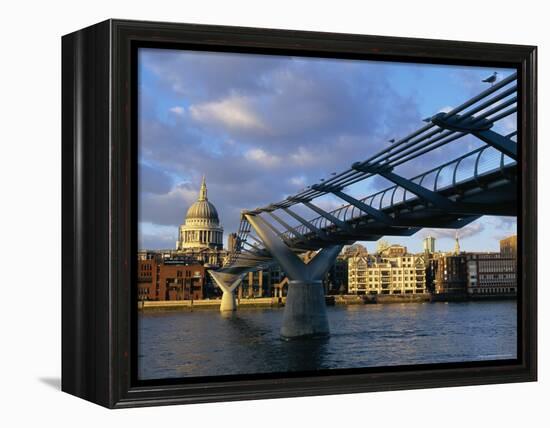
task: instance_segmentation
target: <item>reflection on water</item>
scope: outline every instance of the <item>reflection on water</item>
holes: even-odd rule
[[[328,307],[328,314],[331,332],[330,338],[287,341],[281,340],[279,336],[283,309],[241,309],[232,315],[210,310],[201,310],[193,312],[139,312],[139,346],[138,369],[140,379],[151,379],[316,370],[322,369],[366,367],[516,358],[516,301],[511,301],[493,302],[439,303],[384,305],[360,305]]]

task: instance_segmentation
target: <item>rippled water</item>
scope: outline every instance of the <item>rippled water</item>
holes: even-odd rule
[[[327,307],[331,333],[327,340],[310,340],[282,341],[279,336],[283,309],[241,309],[229,317],[213,310],[200,310],[193,312],[140,312],[138,330],[139,342],[138,373],[139,379],[151,379],[316,370],[321,369],[346,368],[505,359],[516,358],[516,301],[498,301],[492,302],[356,305]]]

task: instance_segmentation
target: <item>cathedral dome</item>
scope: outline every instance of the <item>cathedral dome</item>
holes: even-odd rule
[[[207,200],[201,201],[199,200],[192,205],[188,210],[186,216],[186,220],[207,220],[212,222],[219,223],[219,219],[217,211],[214,205]]]
[[[202,252],[207,249],[207,253],[200,253],[209,259],[209,263],[213,263],[209,255],[208,251],[213,251],[213,257],[216,259],[218,252],[223,249],[223,228],[220,224],[217,210],[213,204],[208,201],[205,178],[203,177],[198,200],[190,206],[187,212],[184,224],[179,227],[179,235],[176,247],[177,251],[190,252]]]
[[[214,205],[208,201],[207,194],[207,190],[206,185],[204,177],[203,179],[200,191],[198,200],[190,206],[187,212],[186,216],[186,220],[203,220],[212,223],[219,224],[219,219],[217,211]]]

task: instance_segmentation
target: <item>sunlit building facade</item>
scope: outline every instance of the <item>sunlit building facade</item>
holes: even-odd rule
[[[394,247],[390,254],[402,253],[402,255],[360,255],[348,258],[348,285],[349,293],[356,294],[426,294],[426,266],[423,256],[404,253]]]
[[[427,236],[423,241],[423,248],[424,252],[430,254],[434,254],[435,252],[435,244],[436,240],[435,238],[431,236]]]
[[[500,240],[500,254],[504,257],[513,258],[517,258],[517,235],[514,235]]]

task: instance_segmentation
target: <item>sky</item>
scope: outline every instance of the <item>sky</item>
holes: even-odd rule
[[[400,138],[424,125],[422,119],[458,105],[488,87],[481,80],[497,71],[501,80],[514,70],[476,67],[396,63],[390,62],[311,58],[142,48],[138,55],[138,158],[139,164],[138,229],[140,249],[175,249],[179,224],[183,224],[188,207],[197,199],[202,176],[206,176],[209,200],[217,207],[226,240],[229,233],[237,231],[241,211],[277,202],[335,172],[347,169],[353,162],[365,159],[389,145],[388,140]],[[466,251],[498,251],[499,240],[516,232],[516,218],[485,216],[459,230],[461,248]],[[466,137],[428,154],[394,172],[410,177],[462,154],[483,145],[474,137]],[[455,230],[446,229],[424,229],[409,238],[385,237],[385,241],[406,245],[411,252],[421,251],[423,238],[428,235],[436,237],[436,250],[447,251],[454,247]],[[389,186],[381,177],[352,186],[347,193],[362,197]],[[516,116],[511,115],[493,128],[505,134],[516,130]],[[315,201],[324,209],[338,208],[344,202],[330,195]],[[363,243],[373,252],[377,243]],[[318,216],[309,211],[309,219]]]

